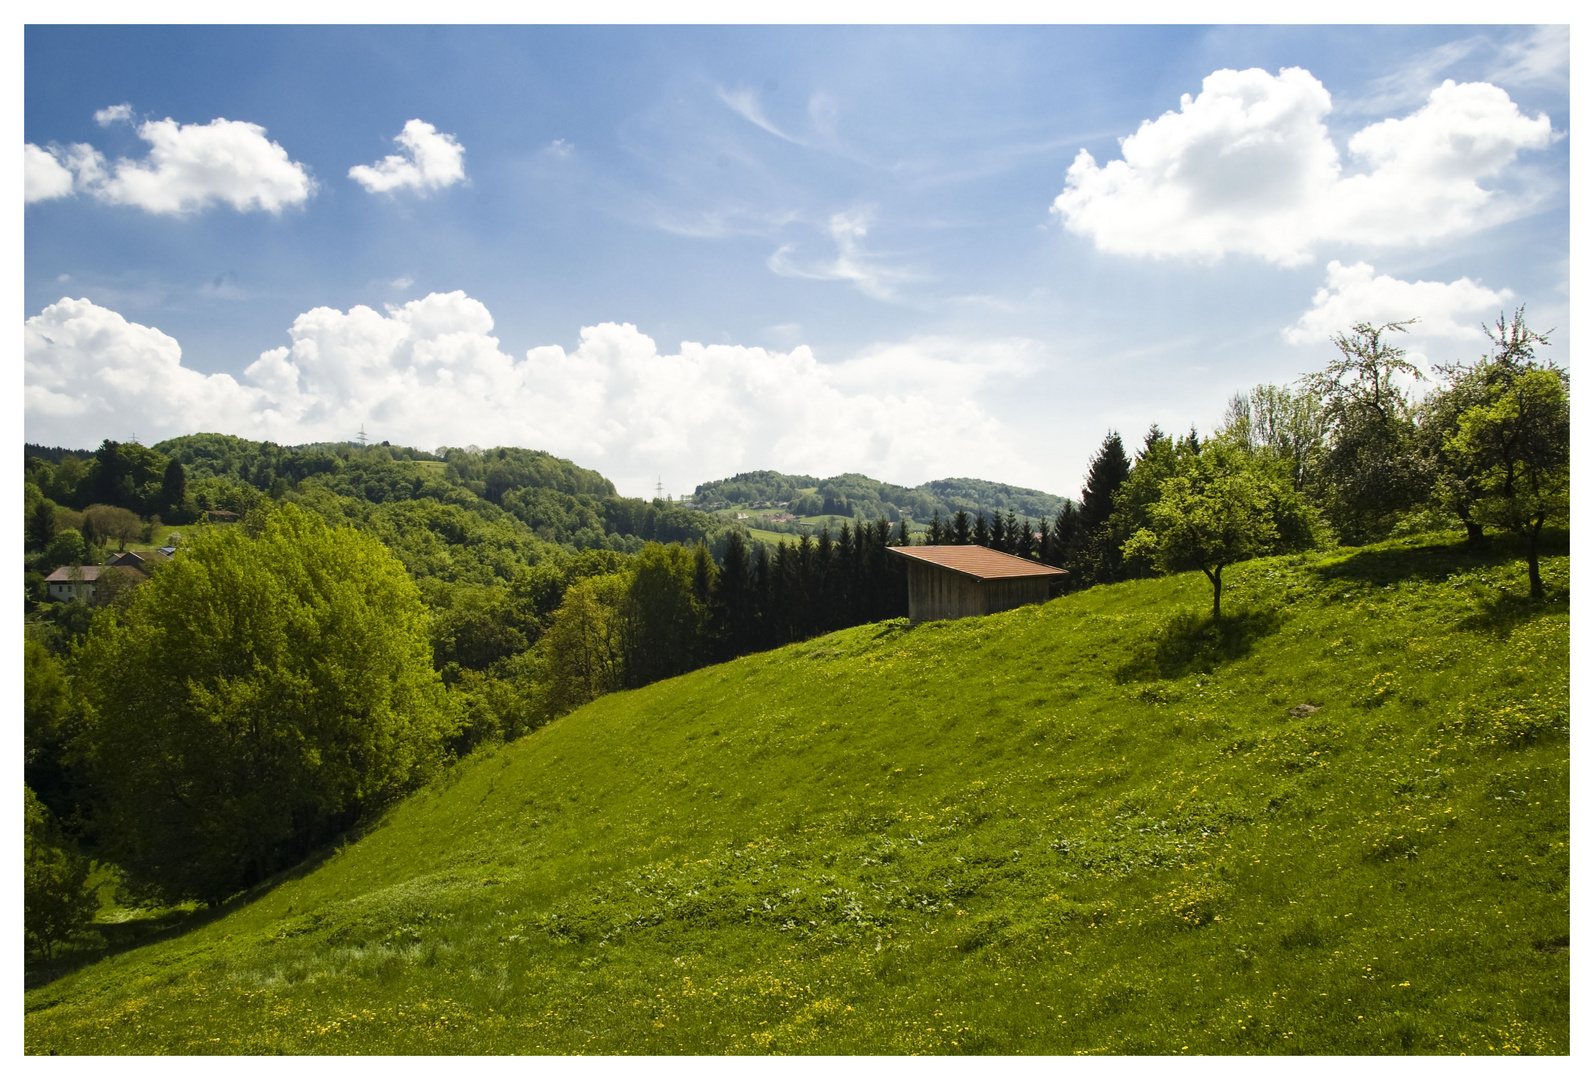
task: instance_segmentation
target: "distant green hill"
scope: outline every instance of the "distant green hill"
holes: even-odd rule
[[[488,523],[508,519],[526,527],[537,541],[575,548],[635,552],[647,540],[690,543],[722,533],[725,525],[719,519],[662,501],[620,497],[607,477],[544,451],[510,447],[488,449],[441,447],[435,453],[387,444],[318,443],[286,446],[203,432],[159,442],[152,449],[185,465],[194,489],[215,492],[219,502],[231,488],[243,486],[279,497],[292,493],[307,501],[324,503],[326,494],[360,504],[359,513],[369,514],[374,505],[430,500],[459,507]]]
[[[1567,1053],[1569,1046],[1569,561],[1564,548],[1544,563],[1550,599],[1534,606],[1514,548],[1477,551],[1433,537],[1358,550],[1251,561],[1229,571],[1224,625],[1205,624],[1210,592],[1199,574],[1113,585],[977,620],[866,625],[599,700],[502,749],[480,753],[402,804],[362,839],[190,930],[85,967],[25,995],[28,1053],[1418,1053]]]
[[[798,517],[826,517],[899,520],[904,516],[921,529],[937,513],[947,521],[959,510],[974,514],[1012,513],[1035,520],[1054,517],[1068,499],[1036,490],[969,478],[947,478],[909,488],[879,481],[855,472],[826,479],[768,471],[757,471],[698,485],[693,497],[693,507],[710,512],[728,512],[784,509]]]

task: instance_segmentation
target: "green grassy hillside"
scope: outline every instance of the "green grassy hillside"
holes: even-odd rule
[[[216,1052],[1566,1053],[1569,1045],[1569,845],[1568,557],[1547,559],[1548,602],[1528,605],[1524,567],[1505,549],[1481,554],[1431,541],[1252,562],[1230,570],[1221,629],[1202,621],[1211,596],[1200,575],[1110,586],[984,619],[860,627],[601,700],[517,742],[470,760],[323,863],[179,936],[108,958],[27,994],[26,1050],[39,1053]]]

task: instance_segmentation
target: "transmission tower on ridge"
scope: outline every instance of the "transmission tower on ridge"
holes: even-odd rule
[[[362,449],[366,447],[368,439],[362,423],[358,436],[358,443]]]
[[[655,499],[663,499],[662,477],[660,474],[657,479]]]

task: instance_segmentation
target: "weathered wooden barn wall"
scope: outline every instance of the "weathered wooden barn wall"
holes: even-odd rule
[[[1032,603],[1045,603],[1049,598],[1049,577],[994,579],[985,582],[986,594],[986,614],[997,612]]]
[[[912,562],[908,568],[910,622],[916,623],[929,620],[954,619],[997,612],[1030,603],[1046,603],[1051,579],[1044,577],[1009,578],[978,581],[960,573],[930,564]]]
[[[985,613],[984,583],[942,568],[926,564],[909,564],[909,614],[911,624],[927,620],[954,619],[968,615]]]

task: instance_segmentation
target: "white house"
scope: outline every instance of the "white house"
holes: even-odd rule
[[[49,597],[52,601],[65,602],[80,598],[86,601],[93,599],[96,583],[103,568],[99,566],[64,566],[57,569],[45,578]]]

